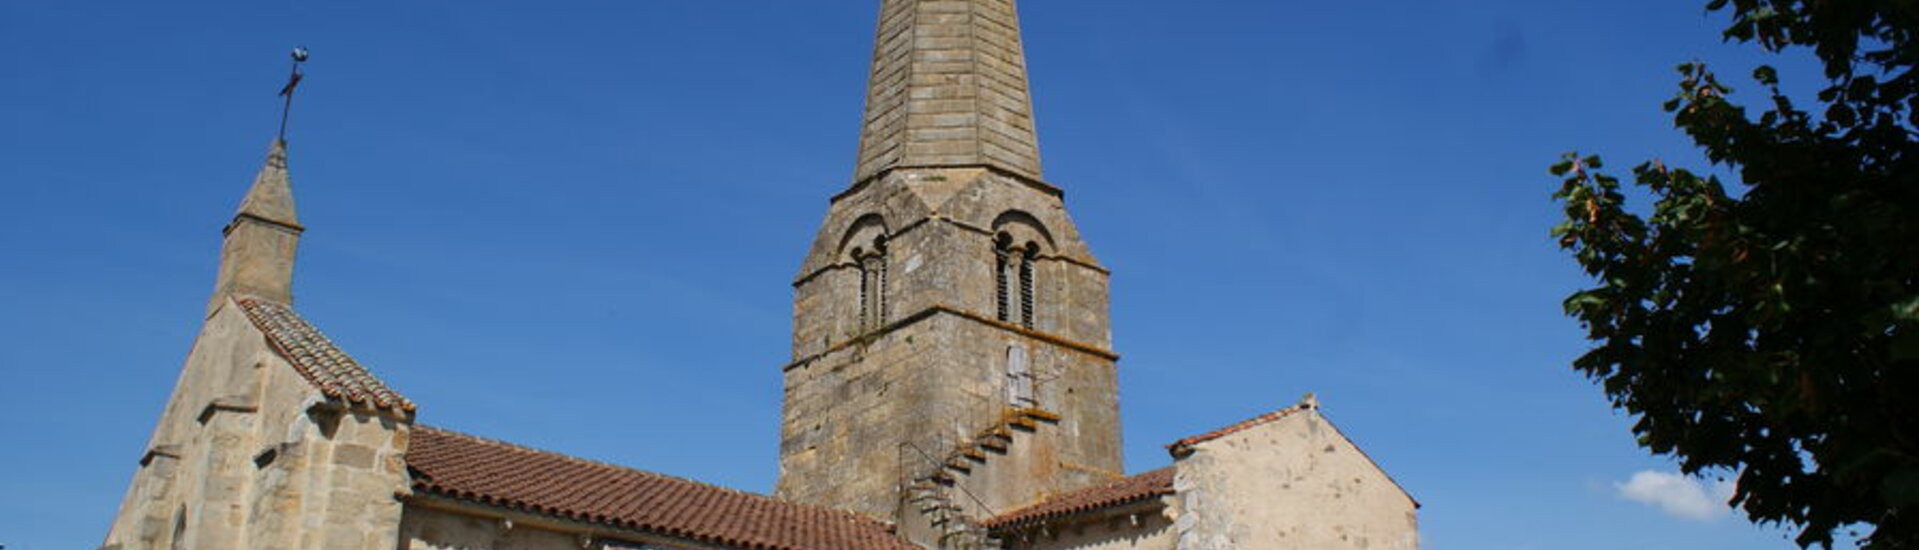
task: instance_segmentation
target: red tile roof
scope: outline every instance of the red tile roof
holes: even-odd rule
[[[1262,415],[1210,432],[1182,439],[1166,446],[1168,450],[1178,455],[1186,448],[1196,444],[1216,439],[1282,418],[1286,417],[1298,412],[1313,409],[1313,404],[1300,404]]]
[[[1115,507],[1165,495],[1173,494],[1174,467],[1166,467],[1133,476],[1111,484],[1087,488],[1060,494],[1038,503],[994,517],[983,523],[990,529],[998,529],[1019,526],[1100,509]]]
[[[756,550],[922,550],[893,534],[888,524],[849,512],[792,503],[760,495],[716,487],[679,478],[592,461],[423,426],[415,426],[406,458],[416,491],[491,506],[691,540],[702,543]]]
[[[411,401],[390,388],[367,369],[348,355],[310,323],[284,304],[253,297],[235,297],[250,321],[264,333],[270,345],[293,365],[296,370],[327,397],[352,403],[411,412],[416,408]]]

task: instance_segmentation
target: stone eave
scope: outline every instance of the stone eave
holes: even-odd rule
[[[857,181],[846,189],[832,196],[829,200],[829,204],[837,203],[842,199],[855,194],[861,190],[897,171],[914,170],[981,169],[1010,178],[1024,185],[1064,200],[1064,190],[1028,175],[989,163],[971,164],[929,165],[903,165],[884,168],[870,176]]]
[[[448,496],[416,491],[395,495],[407,505],[448,513],[495,520],[505,530],[526,527],[573,535],[583,540],[582,548],[591,548],[590,542],[616,542],[628,545],[662,545],[666,547],[693,550],[737,550],[736,547],[721,546],[655,532],[602,523],[582,521]]]
[[[1015,534],[1021,535],[1057,533],[1061,527],[1069,527],[1100,522],[1119,517],[1135,517],[1160,512],[1171,507],[1174,496],[1165,494],[1147,496],[1102,507],[1053,515],[1008,524],[989,526],[991,532],[1002,535]]]

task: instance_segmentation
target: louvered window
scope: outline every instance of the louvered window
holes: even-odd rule
[[[995,295],[997,319],[1003,322],[1011,322],[1008,271],[1011,267],[1010,251],[1002,247],[996,248],[995,281],[996,286]]]
[[[995,240],[995,296],[996,318],[1003,322],[1015,322],[1027,328],[1034,328],[1035,292],[1035,276],[1037,253],[1037,244],[1028,242],[1024,245],[1014,245],[1010,236],[1003,233]]]
[[[887,260],[885,252],[885,237],[876,238],[872,251],[855,250],[859,271],[859,324],[862,331],[876,330],[885,324],[888,312],[887,301]]]
[[[1034,282],[1035,254],[1032,248],[1028,247],[1020,257],[1019,267],[1020,311],[1020,324],[1028,328],[1034,328]]]

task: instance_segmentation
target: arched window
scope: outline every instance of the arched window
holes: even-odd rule
[[[1035,271],[1038,248],[1037,243],[1031,242],[1015,245],[1010,234],[1000,233],[995,240],[995,299],[998,321],[1017,323],[1027,328],[1033,328],[1035,303]]]
[[[859,311],[860,327],[863,331],[877,329],[885,324],[887,314],[886,291],[887,280],[886,237],[882,235],[876,237],[870,250],[855,248],[852,254],[859,270]]]
[[[1032,243],[1028,243],[1021,252],[1019,266],[1020,316],[1020,325],[1032,329],[1034,325],[1034,307],[1035,303],[1034,286],[1034,275],[1037,247]]]
[[[1009,271],[1013,265],[1012,252],[1010,247],[1011,239],[1009,234],[1001,233],[995,241],[995,254],[996,258],[995,271],[995,301],[998,321],[1011,322],[1011,309],[1009,286]]]

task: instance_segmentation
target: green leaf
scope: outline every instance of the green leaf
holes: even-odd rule
[[[1892,507],[1907,507],[1919,505],[1919,469],[1909,466],[1896,471],[1885,477],[1880,486],[1880,493],[1886,505]]]
[[[1570,159],[1566,159],[1554,164],[1549,168],[1549,172],[1555,176],[1563,176],[1570,172],[1574,165],[1574,161]]]
[[[1563,306],[1568,315],[1574,315],[1587,310],[1603,308],[1607,303],[1607,299],[1592,291],[1581,291],[1570,296],[1564,301]]]
[[[1891,305],[1891,309],[1893,314],[1894,319],[1911,322],[1919,322],[1919,294],[1915,294]]]
[[[1714,168],[1740,178],[1728,183],[1654,162],[1638,166],[1626,183],[1599,171],[1599,162],[1571,155],[1560,158],[1555,237],[1598,287],[1571,293],[1562,304],[1594,346],[1572,365],[1599,386],[1613,407],[1635,417],[1630,429],[1648,451],[1674,456],[1687,472],[1718,468],[1742,472],[1737,499],[1750,520],[1789,526],[1802,546],[1827,545],[1848,534],[1867,537],[1873,549],[1919,547],[1919,439],[1910,420],[1919,414],[1919,257],[1912,254],[1919,235],[1911,184],[1919,181],[1912,127],[1919,126],[1918,27],[1910,1],[1705,0],[1725,20],[1722,37],[1770,52],[1802,48],[1822,63],[1822,87],[1787,81],[1773,65],[1755,67],[1750,76],[1767,89],[1752,112],[1700,61],[1679,65],[1678,89],[1662,107]],[[1651,200],[1650,209],[1627,209],[1627,198]]]

